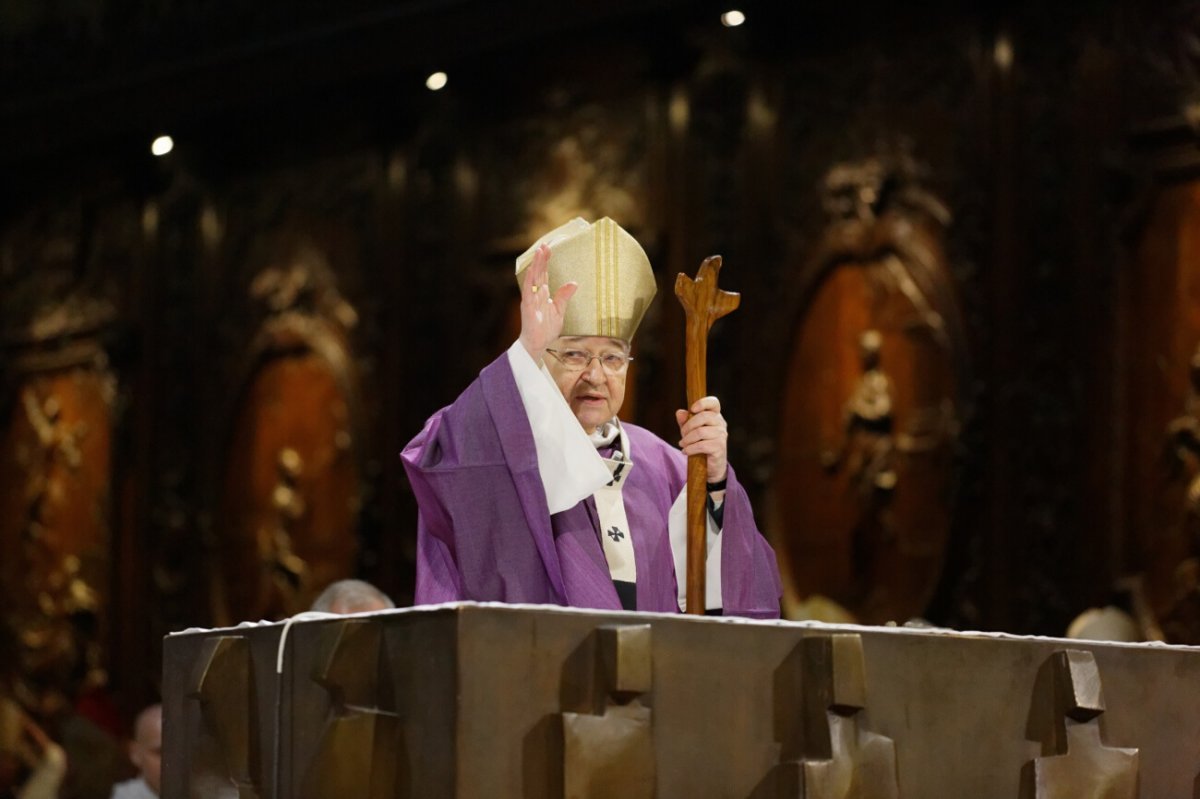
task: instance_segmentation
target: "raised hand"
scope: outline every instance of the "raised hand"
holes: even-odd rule
[[[679,445],[684,455],[704,455],[706,459],[706,475],[708,483],[718,483],[726,479],[727,471],[727,424],[721,412],[719,399],[713,396],[706,396],[694,403],[689,410],[676,410],[676,416],[680,429],[681,438]]]
[[[579,286],[574,281],[564,284],[551,296],[549,291],[547,266],[551,253],[549,246],[543,243],[535,252],[531,262],[524,272],[521,290],[521,331],[519,340],[537,364],[541,365],[546,347],[552,344],[561,334],[567,304]]]

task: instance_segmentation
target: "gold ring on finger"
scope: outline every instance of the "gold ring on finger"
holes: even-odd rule
[[[536,294],[539,290],[539,286],[535,284],[535,285],[532,286],[532,293]]]

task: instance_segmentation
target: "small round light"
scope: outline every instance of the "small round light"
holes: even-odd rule
[[[425,84],[427,88],[433,91],[438,91],[445,87],[448,81],[448,75],[444,72],[439,71],[431,74],[426,80]]]
[[[173,139],[167,135],[162,135],[154,139],[151,145],[151,151],[153,155],[160,157],[169,153],[173,150],[174,144]]]
[[[745,14],[739,10],[734,9],[726,12],[721,15],[721,21],[724,26],[729,27],[736,27],[742,25],[745,21]]]
[[[1006,72],[1012,67],[1014,58],[1014,51],[1012,41],[1007,35],[1003,34],[996,39],[993,52],[995,64],[1002,72]]]

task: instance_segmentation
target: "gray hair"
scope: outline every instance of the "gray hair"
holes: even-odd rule
[[[395,608],[394,602],[385,594],[370,583],[355,579],[345,579],[329,584],[313,602],[311,610],[330,613],[352,613],[370,610]]]

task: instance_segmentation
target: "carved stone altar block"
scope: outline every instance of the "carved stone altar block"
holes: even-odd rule
[[[383,669],[386,657],[381,625],[363,619],[326,625],[321,632],[325,642],[325,656],[318,663],[312,678],[330,693],[331,706],[317,754],[309,765],[306,779],[302,784],[302,795],[308,799],[342,796],[375,799],[405,795],[397,790],[403,777],[401,728],[392,686]]]
[[[399,787],[399,724],[397,718],[368,714],[355,714],[331,719],[326,727],[324,740],[318,757],[308,769],[307,779],[301,784],[301,795],[307,799],[323,799],[327,797],[362,797],[366,799],[386,799],[409,795]]]
[[[1146,798],[1191,796],[1200,762],[1200,648],[1123,645],[944,631],[819,625],[458,603],[447,606],[169,635],[164,648],[164,799],[244,795],[268,799],[305,799],[312,796],[559,799],[565,795],[692,797],[873,797],[1009,799],[1020,796],[1129,797],[1132,785]],[[1102,741],[1137,743],[1138,752],[1108,748]],[[1044,791],[1030,794],[1037,776]]]
[[[189,683],[188,698],[199,704],[202,728],[192,761],[192,796],[201,799],[236,797],[240,799],[258,799],[262,782],[258,735],[258,720],[255,713],[255,686],[249,642],[243,637],[226,635],[208,640],[197,661]]]
[[[650,710],[636,704],[612,707],[602,717],[579,714],[563,714],[564,748],[564,795],[570,799],[583,799],[615,796],[654,797],[654,768]]]
[[[596,713],[562,713],[564,794],[569,799],[616,797],[648,798],[655,796],[655,761],[650,708],[642,704],[641,697],[652,689],[651,631],[650,624],[627,626],[605,626],[595,631],[596,665],[592,679],[595,697],[590,703],[599,709]]]
[[[860,714],[867,704],[866,676],[861,637],[852,634],[806,637],[781,669],[799,670],[799,675],[782,675],[785,684],[788,677],[799,677],[801,700],[799,709],[793,704],[791,691],[777,691],[776,728],[780,734],[783,755],[794,754],[795,759],[782,763],[778,770],[776,788],[778,796],[811,799],[895,799],[899,797],[895,745],[890,738],[860,728]],[[788,718],[798,712],[800,723],[788,725]]]
[[[1043,756],[1035,759],[1026,769],[1024,795],[1041,799],[1132,799],[1138,795],[1138,748],[1110,748],[1103,744],[1099,720],[1105,711],[1102,683],[1094,655],[1090,652],[1078,650],[1061,650],[1052,654],[1040,670],[1030,715],[1029,736],[1042,742]]]

